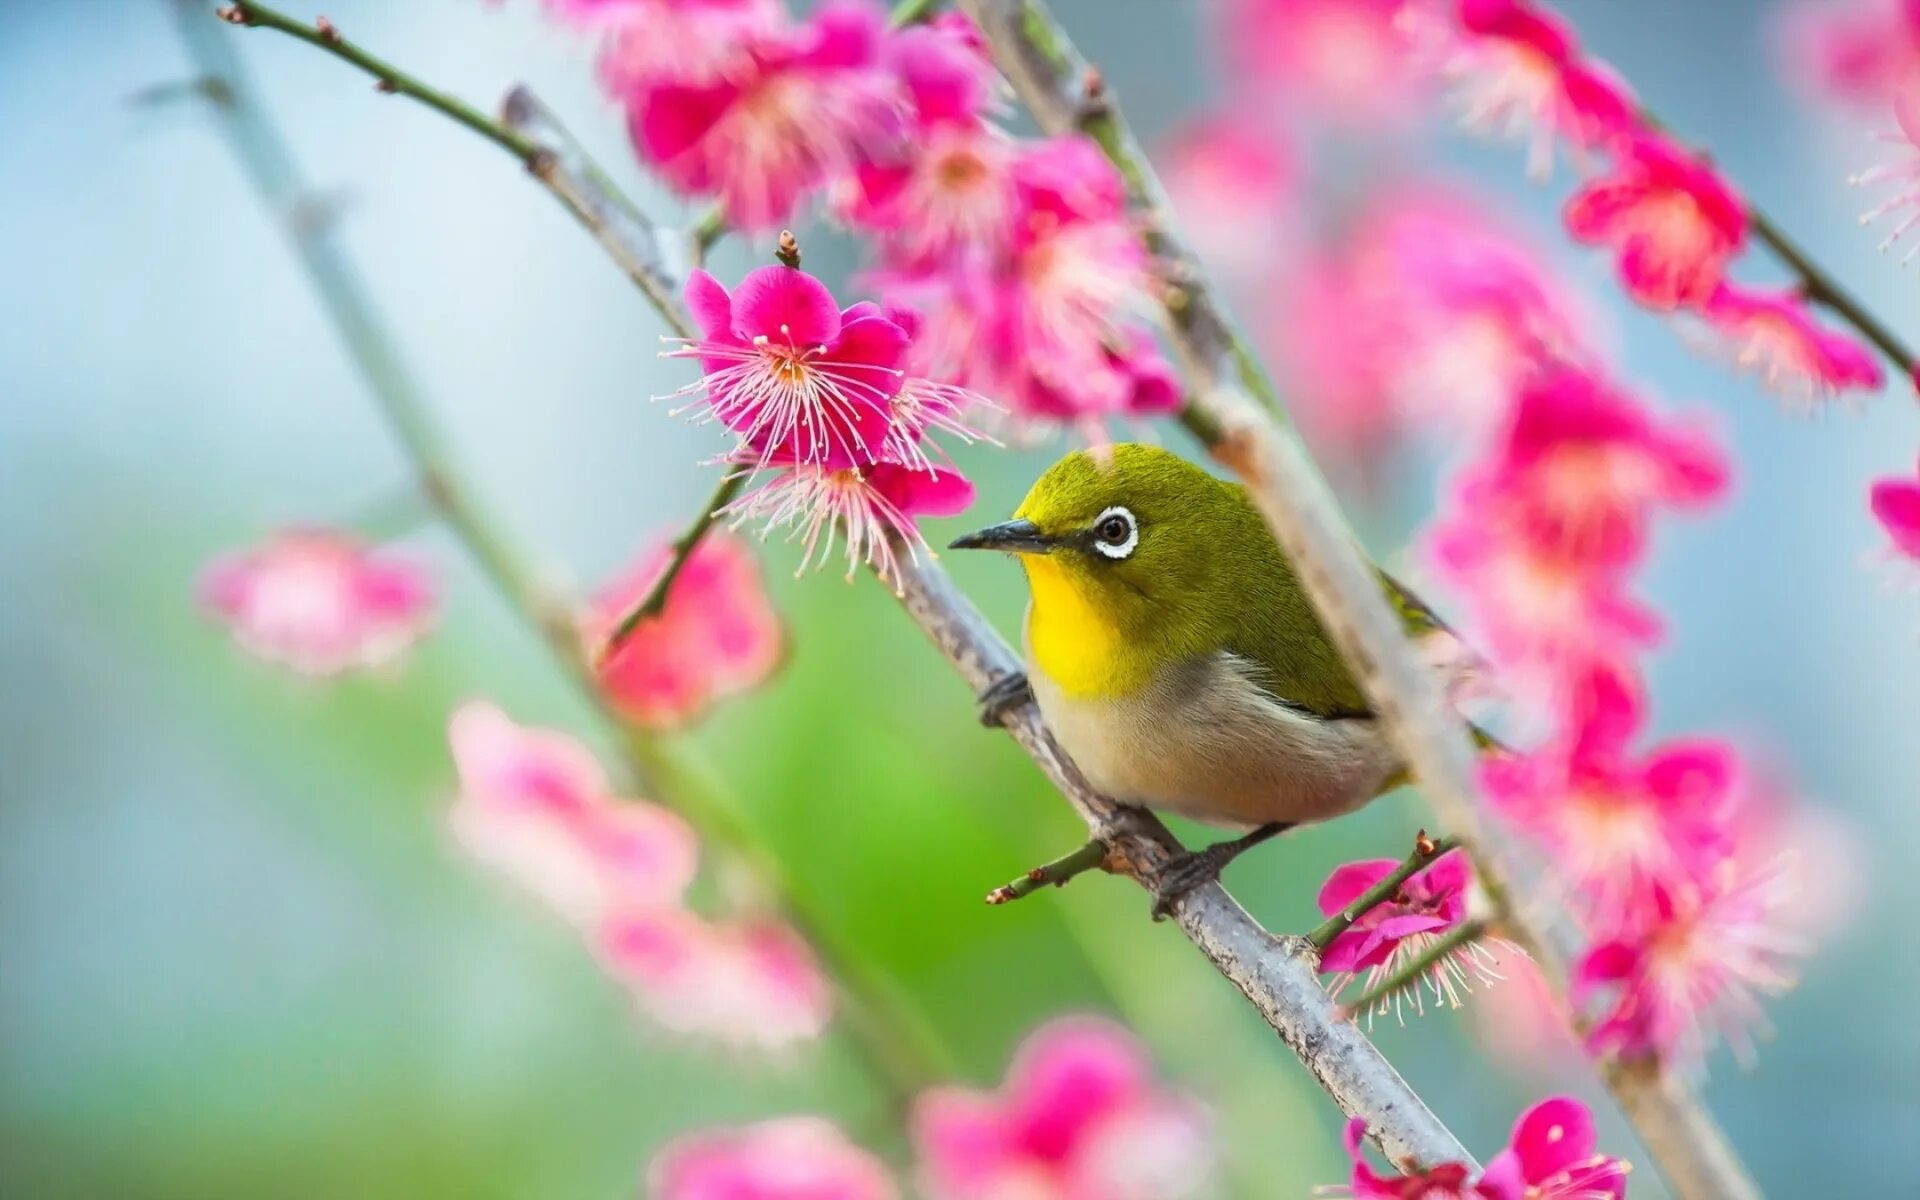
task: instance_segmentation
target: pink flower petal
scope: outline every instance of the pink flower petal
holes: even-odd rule
[[[732,294],[733,327],[749,338],[763,337],[797,347],[825,346],[841,334],[841,310],[826,286],[808,273],[778,265],[757,268],[744,276]]]

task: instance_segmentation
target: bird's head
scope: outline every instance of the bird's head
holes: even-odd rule
[[[1222,594],[1217,585],[1249,533],[1258,538],[1260,528],[1240,490],[1160,447],[1126,444],[1068,454],[1038,479],[1012,519],[954,540],[952,549],[998,549],[1019,555],[1033,587],[1036,610],[1068,599],[1109,623],[1134,631],[1145,621],[1166,622],[1175,612],[1190,618]]]

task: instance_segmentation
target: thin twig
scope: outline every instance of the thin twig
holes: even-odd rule
[[[1437,939],[1425,950],[1378,983],[1364,991],[1361,996],[1343,1006],[1348,1015],[1364,1013],[1378,1003],[1410,985],[1417,985],[1427,972],[1447,959],[1450,955],[1484,935],[1488,929],[1485,921],[1473,920],[1464,923]]]
[[[1920,388],[1920,375],[1916,375],[1916,353],[1797,244],[1763,211],[1749,204],[1748,217],[1754,232],[1798,277],[1802,291],[1809,300],[1824,305],[1849,324],[1899,368],[1909,383]]]
[[[753,874],[796,929],[814,945],[841,993],[843,1024],[877,1082],[903,1107],[924,1087],[951,1074],[951,1058],[891,986],[806,903],[785,870],[729,802],[704,785],[677,754],[613,714],[586,661],[569,605],[547,588],[464,481],[445,449],[445,442],[355,270],[324,227],[284,219],[308,191],[286,146],[265,115],[232,48],[197,3],[178,3],[183,33],[204,70],[227,84],[219,110],[237,157],[268,208],[277,214],[346,348],[422,481],[423,489],[508,602],[542,637],[560,668],[614,728],[630,770],[656,798],[681,810],[700,831]]]
[[[657,616],[663,610],[672,587],[689,560],[693,552],[722,512],[738,495],[750,475],[744,469],[727,473],[690,524],[672,543],[666,566],[639,602],[623,615],[597,652],[597,661],[603,661],[614,653],[644,620]]]
[[[1361,895],[1353,903],[1332,916],[1308,934],[1307,939],[1319,951],[1324,952],[1331,943],[1365,914],[1393,897],[1408,880],[1457,846],[1457,840],[1450,838],[1430,839],[1423,829],[1417,837],[1414,849],[1395,870]]]
[[[1329,631],[1363,685],[1380,719],[1429,801],[1472,855],[1497,919],[1552,980],[1565,978],[1561,957],[1544,926],[1512,904],[1476,794],[1474,752],[1463,724],[1445,702],[1436,677],[1420,664],[1328,486],[1297,436],[1284,423],[1276,391],[1217,300],[1173,220],[1163,190],[1109,88],[1083,59],[1041,0],[958,0],[985,32],[996,61],[1044,130],[1057,133],[1080,129],[1095,137],[1125,176],[1141,214],[1149,247],[1171,273],[1167,310],[1170,339],[1191,380],[1193,398],[1182,420],[1242,477],[1297,571]],[[1729,1144],[1692,1092],[1673,1079],[1651,1089],[1643,1076],[1609,1071],[1606,1079],[1668,1182],[1683,1200],[1757,1200],[1760,1193]],[[1670,1134],[1683,1126],[1697,1136],[1685,1143]]]
[[[1216,882],[1194,890],[1175,903],[1175,921],[1220,973],[1236,985],[1345,1112],[1366,1119],[1369,1135],[1394,1162],[1408,1168],[1474,1160],[1364,1035],[1339,1015],[1319,982],[1311,947],[1300,938],[1277,938],[1262,929]],[[1158,868],[1178,852],[1178,844],[1156,817],[1118,804],[1092,789],[1048,733],[1032,704],[1009,715],[1006,728],[1085,821],[1092,835],[1108,844],[1114,868],[1150,888]],[[564,203],[641,288],[672,329],[692,327],[682,303],[662,286],[658,240],[629,244],[641,227],[631,219],[632,206],[610,191],[602,174],[586,170],[543,142],[535,177]],[[935,564],[903,554],[898,596],[908,612],[976,694],[995,678],[1021,669],[1017,655]],[[537,101],[519,88],[508,104],[539,112]]]
[[[1022,898],[1048,886],[1061,887],[1078,875],[1105,867],[1109,851],[1104,843],[1095,839],[1060,858],[1030,870],[1027,874],[989,892],[985,901],[990,905],[1000,905]]]
[[[427,85],[397,67],[369,53],[341,35],[333,25],[321,17],[311,24],[300,22],[265,5],[237,0],[217,11],[222,19],[233,24],[271,28],[328,51],[375,77],[380,90],[408,96],[436,110],[488,138],[528,165],[533,161],[537,148],[534,142],[519,135],[454,96]]]

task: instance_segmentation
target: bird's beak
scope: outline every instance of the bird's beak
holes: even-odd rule
[[[950,543],[950,549],[982,549],[1018,553],[1046,554],[1055,548],[1055,542],[1041,533],[1032,522],[1025,520],[1011,520],[987,527],[959,537]]]

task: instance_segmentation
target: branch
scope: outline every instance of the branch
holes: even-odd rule
[[[693,551],[705,536],[720,514],[738,495],[750,475],[746,470],[734,470],[727,473],[684,532],[671,543],[669,558],[665,568],[638,603],[621,618],[596,654],[596,661],[603,661],[614,653],[644,620],[660,615],[673,585],[685,567]]]
[[[1279,939],[1265,932],[1216,882],[1197,889],[1177,902],[1174,917],[1184,933],[1251,1002],[1344,1111],[1367,1120],[1368,1134],[1391,1160],[1405,1168],[1474,1160],[1364,1035],[1340,1015],[1318,980],[1316,956],[1303,938]],[[518,88],[508,101],[509,119],[525,133],[537,118],[553,139],[538,144],[536,179],[554,193],[652,300],[669,326],[679,330],[692,327],[682,303],[663,288],[660,246],[652,228],[606,186],[604,176],[585,165],[530,94]],[[1120,806],[1092,789],[1043,727],[1036,708],[1030,703],[1009,715],[1005,726],[1085,821],[1093,836],[1107,844],[1114,868],[1147,886],[1179,845],[1151,814]],[[1016,654],[936,566],[903,553],[899,595],[903,606],[976,693],[997,677],[1021,670]]]
[[[1060,887],[1079,875],[1097,869],[1105,869],[1109,851],[1104,843],[1095,838],[1063,857],[1030,870],[1027,874],[989,892],[985,902],[990,905],[1000,905],[1022,898],[1050,885]]]
[[[1337,937],[1368,912],[1393,897],[1407,880],[1456,847],[1459,843],[1454,838],[1430,839],[1423,829],[1417,836],[1415,847],[1399,867],[1361,895],[1354,903],[1331,917],[1306,936],[1316,950],[1323,952]]]
[[[803,899],[781,866],[729,802],[701,787],[691,771],[667,747],[623,722],[609,707],[584,657],[569,604],[542,585],[536,573],[467,486],[444,447],[444,440],[352,264],[322,225],[288,219],[308,190],[287,147],[264,113],[228,40],[191,0],[178,0],[182,32],[205,74],[226,84],[216,101],[234,152],[267,208],[279,218],[325,309],[433,504],[511,607],[541,636],[557,664],[617,733],[628,769],[655,797],[682,811],[707,839],[726,850],[759,880],[787,920],[815,947],[839,986],[843,1025],[877,1083],[904,1107],[926,1086],[950,1075],[948,1056],[915,1013],[901,1004],[891,984],[860,958]],[[533,143],[515,135],[492,139],[508,149]],[[452,114],[473,111],[452,101],[436,106]],[[331,49],[344,43],[322,37],[306,39]]]
[[[1902,371],[1910,383],[1920,389],[1920,375],[1914,351],[1800,247],[1764,212],[1750,203],[1747,216],[1755,234],[1798,276],[1803,291],[1808,299],[1826,306],[1875,346]]]
[[[1402,630],[1336,501],[1298,437],[1277,421],[1278,397],[1246,342],[1237,334],[1180,235],[1148,158],[1127,126],[1116,101],[1040,0],[959,0],[984,31],[996,60],[1043,129],[1057,134],[1080,128],[1100,142],[1127,182],[1142,213],[1147,243],[1174,275],[1167,308],[1171,340],[1193,383],[1193,399],[1182,419],[1242,478],[1298,573],[1330,633],[1363,685],[1384,726],[1434,808],[1473,856],[1498,921],[1553,979],[1565,973],[1545,928],[1510,902],[1476,798],[1474,754],[1463,724],[1445,703],[1438,681],[1409,650]],[[1759,1191],[1697,1098],[1670,1078],[1653,1087],[1647,1075],[1613,1071],[1606,1079],[1668,1182],[1683,1200],[1758,1200]],[[1689,1128],[1700,1141],[1683,1143],[1666,1134],[1677,1125]]]

